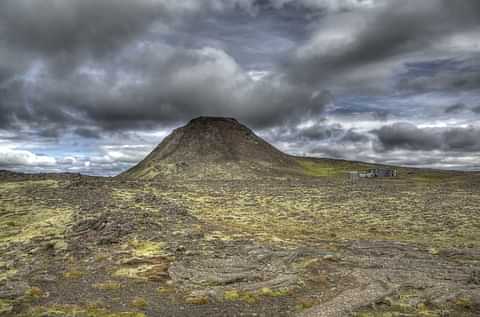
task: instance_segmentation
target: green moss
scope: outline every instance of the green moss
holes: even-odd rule
[[[162,242],[147,241],[143,240],[133,239],[124,244],[121,248],[132,254],[132,258],[128,258],[123,261],[124,265],[116,270],[113,274],[114,277],[122,277],[147,280],[145,279],[154,278],[167,268],[166,262],[162,262],[162,258],[166,258],[167,254],[164,249],[166,243]],[[134,263],[129,262],[132,259]]]
[[[437,171],[438,172],[422,172],[414,174],[411,179],[417,182],[430,184],[441,183],[445,182],[446,181],[452,181],[452,176],[447,174],[442,173]]]
[[[323,163],[307,160],[303,160],[299,159],[297,161],[303,169],[306,175],[312,176],[323,177],[332,176],[336,176],[342,173],[344,170],[337,167],[327,165]]]
[[[324,186],[320,184],[299,182],[297,187],[282,183],[271,184],[267,182],[256,184],[242,188],[225,186],[220,188],[199,182],[193,183],[182,183],[180,187],[173,186],[166,190],[149,189],[158,197],[184,207],[201,220],[218,225],[223,230],[205,235],[206,240],[235,240],[245,238],[285,245],[308,241],[314,238],[328,240],[385,240],[424,244],[439,250],[457,246],[461,244],[480,246],[480,237],[477,233],[480,226],[480,218],[472,217],[472,211],[476,210],[480,197],[475,191],[467,202],[463,190],[456,187],[446,193],[442,193],[443,200],[426,201],[431,197],[438,195],[438,187],[424,184],[420,185],[405,172],[406,176],[395,179],[395,190],[387,184],[388,180],[372,180],[357,186],[340,183],[333,186]],[[342,170],[353,166],[357,170],[367,169],[367,166],[342,163],[335,169]],[[384,190],[379,192],[374,188],[378,182]],[[320,163],[328,166],[336,163]]]
[[[17,190],[28,187],[33,187],[37,188],[42,187],[54,188],[58,188],[58,181],[54,180],[38,180],[32,181],[24,180],[26,181],[22,181],[2,182],[0,184],[0,191],[6,191]]]
[[[17,274],[17,270],[15,269],[7,269],[9,270],[5,270],[2,274],[2,272],[0,272],[0,282],[6,280],[7,280],[13,277]]]
[[[166,286],[168,287],[159,287],[157,290],[158,293],[161,294],[168,294],[173,293],[175,292],[175,288],[171,286]]]
[[[164,250],[165,244],[164,242],[158,242],[142,240],[137,240],[135,239],[128,242],[128,246],[132,248],[132,252],[134,256],[142,258],[157,257],[166,255]]]
[[[115,271],[113,274],[114,277],[122,277],[126,278],[139,279],[146,280],[147,278],[145,275],[146,273],[154,268],[154,265],[138,265],[140,266],[132,267],[123,267]]]
[[[370,168],[374,167],[373,165],[364,163],[356,162],[343,161],[339,160],[319,159],[297,158],[296,160],[303,169],[305,174],[310,176],[325,177],[341,176],[345,176],[345,172],[352,171],[365,171]]]
[[[445,316],[448,311],[448,316],[471,316],[471,301],[467,298],[458,298],[455,300],[444,305],[438,306],[432,305],[427,302],[421,302],[417,304],[412,304],[412,299],[417,299],[413,302],[419,300],[414,290],[404,290],[396,298],[388,298],[387,305],[383,305],[380,307],[374,307],[362,309],[354,314],[355,317],[369,317],[408,316],[431,317]]]
[[[13,303],[12,301],[4,300],[0,299],[0,315],[10,313],[13,309]]]
[[[224,293],[224,299],[228,301],[236,301],[240,299],[240,295],[238,291],[234,290],[229,290]]]
[[[461,309],[468,310],[474,309],[473,308],[473,303],[471,299],[472,298],[464,297],[459,297],[455,302],[455,306],[456,306]]]
[[[92,286],[95,288],[101,290],[109,291],[110,290],[117,290],[123,287],[122,286],[120,283],[113,281],[108,281],[101,283],[97,283]]]
[[[21,317],[42,317],[46,316],[53,317],[146,317],[144,313],[134,312],[112,312],[108,310],[100,308],[93,307],[89,307],[85,308],[77,306],[55,306],[51,307],[38,307],[31,310],[27,313]]]
[[[296,306],[297,310],[301,310],[300,311],[312,308],[317,303],[314,299],[310,298],[301,298],[297,300],[297,304]]]
[[[187,304],[196,305],[205,305],[209,303],[209,299],[207,295],[203,294],[199,295],[195,294],[192,294],[184,299]]]
[[[44,295],[44,291],[41,289],[37,287],[31,287],[31,288],[27,290],[25,295],[31,299],[39,299],[43,297]]]
[[[229,290],[225,291],[223,296],[224,300],[229,301],[242,301],[250,303],[254,303],[258,301],[262,297],[279,297],[284,296],[289,294],[289,291],[285,289],[273,290],[269,288],[263,288],[258,291],[254,292],[243,292],[236,290]]]
[[[138,298],[134,298],[130,303],[130,306],[136,308],[142,309],[146,308],[148,304],[146,300],[144,298],[136,297]]]
[[[252,304],[258,301],[258,296],[256,293],[248,292],[240,292],[236,290],[229,290],[224,293],[224,300],[229,301],[241,301],[246,302],[250,304]]]
[[[56,241],[60,243],[59,246],[61,245],[66,246],[63,240],[66,227],[71,221],[72,211],[66,208],[54,209],[42,207],[44,208],[39,208],[26,214],[24,212],[17,216],[13,211],[9,217],[14,218],[0,224],[0,227],[10,227],[11,234],[8,234],[0,236],[0,243],[27,243],[37,238],[49,237],[51,241]],[[13,226],[14,223],[20,225],[16,226]]]
[[[64,272],[63,276],[68,279],[79,279],[83,277],[83,273],[75,269],[71,270],[66,272]]]
[[[273,297],[280,297],[285,296],[289,294],[289,290],[287,289],[283,289],[273,290],[269,288],[263,288],[260,290],[260,294],[264,296]]]

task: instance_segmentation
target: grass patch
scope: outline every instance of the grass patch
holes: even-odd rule
[[[209,298],[207,295],[203,294],[191,294],[185,298],[185,302],[188,304],[195,305],[205,305],[209,303]]]
[[[448,189],[429,184],[419,184],[415,179],[402,176],[393,181],[380,179],[369,180],[355,185],[347,184],[340,179],[328,178],[329,184],[324,184],[322,179],[317,182],[295,182],[294,186],[287,182],[251,182],[247,185],[241,182],[227,186],[220,186],[203,182],[186,182],[179,184],[173,184],[170,188],[159,190],[153,187],[149,188],[155,196],[182,206],[200,219],[219,226],[222,230],[205,235],[205,240],[224,240],[248,238],[282,244],[294,244],[315,240],[387,240],[422,244],[438,250],[468,245],[480,247],[480,237],[478,233],[480,226],[480,215],[478,209],[480,202],[480,193],[471,189],[447,183]]]
[[[0,299],[0,315],[10,313],[13,309],[13,302],[8,300],[4,300]]]
[[[283,289],[273,290],[269,288],[263,288],[260,290],[260,294],[264,296],[271,297],[280,297],[285,296],[289,294],[289,290],[287,289]]]
[[[136,297],[138,298],[134,298],[130,303],[130,306],[135,308],[142,309],[146,308],[148,304],[146,300],[144,298]]]
[[[133,239],[135,240],[130,240],[127,244],[131,249],[134,256],[142,258],[146,258],[162,256],[166,255],[164,248],[166,244],[163,242],[155,242],[151,241],[141,240]]]
[[[299,159],[297,161],[303,169],[306,175],[320,177],[337,176],[343,173],[344,169],[327,165],[328,164],[313,161],[309,160],[305,160]]]
[[[31,288],[27,290],[25,295],[31,299],[39,299],[43,297],[44,295],[45,294],[43,290],[37,287],[31,287]]]
[[[124,267],[117,270],[113,273],[113,277],[119,277],[144,280],[148,279],[145,274],[154,268],[154,265],[138,265],[140,266],[132,267]]]
[[[2,272],[1,266],[0,268],[0,282],[7,280],[13,277],[17,274],[17,270],[15,269],[8,269]]]
[[[252,304],[256,302],[262,297],[280,297],[288,295],[290,291],[282,289],[274,290],[268,288],[263,288],[258,291],[254,292],[243,292],[236,290],[229,290],[225,291],[223,297],[225,301],[243,301]]]
[[[145,313],[133,312],[113,312],[106,309],[94,307],[83,308],[83,307],[73,305],[71,306],[63,306],[41,307],[37,307],[32,309],[21,317],[42,317],[46,316],[53,317],[146,317]]]
[[[64,278],[69,279],[79,279],[83,277],[83,272],[81,272],[77,270],[71,270],[63,273]]]
[[[474,313],[470,298],[458,298],[453,301],[441,306],[436,306],[424,301],[418,302],[418,298],[413,291],[405,290],[396,297],[394,298],[387,298],[383,304],[368,308],[363,309],[357,312],[352,316],[357,317],[381,317],[408,316],[431,317],[447,316],[470,317]]]
[[[109,291],[118,290],[122,288],[122,286],[120,283],[113,281],[108,281],[101,283],[97,283],[93,285],[93,287],[100,290]]]

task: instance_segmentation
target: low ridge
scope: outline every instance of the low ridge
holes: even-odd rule
[[[142,179],[186,177],[191,178],[246,178],[269,174],[276,170],[294,170],[299,167],[294,158],[280,151],[258,136],[250,129],[233,118],[213,117],[199,117],[192,120],[186,125],[175,130],[168,136],[141,162],[121,175],[124,177]]]

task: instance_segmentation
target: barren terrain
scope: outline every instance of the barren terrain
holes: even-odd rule
[[[363,179],[351,184],[344,171],[365,169],[365,164],[337,161],[296,158],[305,174],[241,179],[213,180],[205,179],[168,181],[86,177],[77,175],[28,175],[2,173],[0,183],[0,316],[109,316],[364,316],[479,316],[480,310],[480,180],[479,174],[401,169],[399,178]]]

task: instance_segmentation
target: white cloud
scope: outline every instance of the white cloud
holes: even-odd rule
[[[247,73],[250,78],[254,81],[258,81],[261,80],[266,77],[270,74],[272,73],[268,71],[254,70],[252,70]]]
[[[113,162],[124,163],[136,163],[144,159],[147,154],[151,151],[151,146],[147,145],[121,145],[119,146],[105,146],[101,147],[101,150],[105,155],[101,157],[93,158],[92,157],[92,161],[99,163]]]
[[[0,149],[0,166],[10,166],[14,167],[21,166],[54,166],[57,162],[55,158],[43,155],[38,155],[26,150],[20,150],[8,147],[4,147]]]

